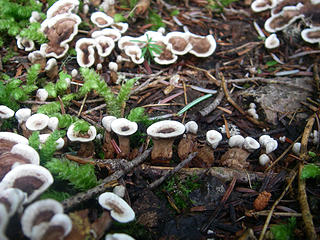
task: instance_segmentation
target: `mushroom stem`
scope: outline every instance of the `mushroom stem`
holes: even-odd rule
[[[154,164],[169,164],[172,157],[172,147],[174,140],[174,138],[168,138],[166,139],[153,139],[154,144],[151,155],[151,163]]]
[[[80,142],[80,148],[78,152],[77,153],[78,156],[84,157],[86,158],[93,157],[95,150],[94,144],[91,140],[90,142]]]
[[[118,135],[119,143],[120,146],[119,146],[121,150],[121,154],[120,152],[121,157],[128,157],[130,153],[130,140],[129,136],[122,136]]]
[[[105,132],[104,142],[102,147],[104,154],[104,158],[107,159],[113,159],[114,157],[115,152],[113,147],[111,141],[112,140],[110,132],[106,131]]]

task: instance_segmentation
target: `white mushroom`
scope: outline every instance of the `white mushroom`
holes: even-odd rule
[[[53,131],[58,129],[59,121],[60,120],[56,117],[50,117],[48,123],[48,128]]]
[[[95,12],[91,14],[90,20],[97,26],[101,28],[104,28],[109,26],[114,23],[114,22],[113,18],[109,16],[103,12]]]
[[[214,149],[216,149],[222,139],[222,134],[219,132],[215,130],[209,130],[206,134],[206,140],[209,145]]]
[[[63,209],[62,205],[58,201],[51,199],[46,199],[44,200],[40,200],[35,202],[31,204],[25,209],[23,214],[21,218],[21,222],[22,228],[24,235],[30,238],[32,235],[33,229],[36,225],[40,225],[44,223],[49,223],[52,218],[57,214],[61,214],[63,213]]]
[[[233,148],[234,147],[242,148],[242,147],[244,143],[244,137],[240,135],[233,135],[235,136],[231,136],[228,141],[229,147]]]
[[[181,123],[177,121],[169,120],[163,120],[153,124],[147,128],[147,133],[152,139],[154,144],[152,149],[151,158],[153,163],[160,163],[168,164],[172,156],[173,152],[172,151],[172,146],[174,141],[176,137],[181,136],[185,131],[185,126]]]
[[[189,38],[189,40],[192,46],[192,48],[189,52],[194,55],[198,57],[207,57],[211,55],[212,55],[216,48],[216,42],[213,36],[212,35],[202,36],[191,34]]]
[[[198,124],[194,121],[190,121],[186,123],[185,126],[186,133],[190,133],[196,135],[198,130]]]
[[[49,95],[47,90],[43,88],[39,88],[36,93],[36,96],[38,100],[42,102],[46,101],[46,99],[47,99]]]
[[[5,175],[0,184],[0,192],[8,188],[17,188],[28,194],[27,200],[24,203],[29,203],[31,202],[48,188],[53,182],[53,178],[50,172],[45,168],[41,166],[33,164],[24,164],[18,166],[14,168]]]
[[[272,34],[266,38],[265,43],[265,47],[268,49],[272,49],[276,48],[280,46],[280,42],[278,38],[277,39],[277,35],[275,33],[273,34]]]
[[[98,199],[100,205],[104,208],[108,210],[110,210],[111,217],[115,219],[117,221],[122,223],[126,223],[131,221],[135,219],[135,214],[132,208],[128,205],[126,201],[125,201],[117,195],[111,192],[104,192],[106,193],[101,194]]]
[[[80,38],[76,43],[75,49],[77,53],[77,61],[80,67],[91,67],[95,62],[95,50],[94,50],[97,43],[95,39],[87,38]]]
[[[19,189],[15,188],[9,188],[7,189],[6,189],[0,193],[0,203],[3,203],[6,208],[7,212],[9,217],[13,216],[17,211],[21,211],[22,209],[22,205],[26,198],[26,194]]]
[[[17,110],[15,114],[15,118],[16,118],[19,124],[23,124],[22,123],[27,121],[27,120],[31,115],[31,109],[29,108],[22,108],[18,110]]]
[[[137,123],[135,122],[130,121],[124,118],[120,118],[113,120],[111,123],[111,128],[113,132],[117,134],[121,151],[124,156],[128,156],[130,152],[130,135],[134,134],[137,131],[138,127]]]
[[[38,131],[42,130],[47,127],[49,119],[50,118],[46,115],[41,113],[37,113],[29,117],[26,122],[26,126],[28,130],[33,131]]]
[[[292,148],[293,153],[297,155],[299,155],[300,154],[301,144],[300,142],[296,142],[296,144],[295,142]]]
[[[270,158],[267,154],[263,154],[259,156],[259,164],[262,166],[264,166],[270,162]]]
[[[246,137],[244,141],[244,145],[243,146],[247,151],[252,152],[260,148],[260,146],[259,142],[254,139],[255,138],[250,137]]]
[[[107,234],[105,238],[105,240],[135,240],[135,239],[128,235],[124,233],[115,233],[111,234]]]
[[[65,143],[63,139],[63,138],[60,137],[57,141],[56,139],[56,150],[59,150],[63,148]],[[43,144],[47,141],[50,135],[51,134],[40,134],[39,137],[40,143]],[[41,150],[41,145],[39,147]]]

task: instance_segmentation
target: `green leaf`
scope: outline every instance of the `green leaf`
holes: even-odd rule
[[[48,93],[49,96],[55,98],[57,97],[57,94],[55,86],[52,82],[49,82],[44,88]]]
[[[207,94],[203,96],[196,99],[190,103],[180,110],[177,114],[178,116],[183,114],[184,112],[188,110],[195,105],[208,98],[212,96],[212,94]]]
[[[90,124],[87,122],[81,119],[81,120],[76,121],[74,124],[74,131],[77,132],[85,133],[88,132],[89,128],[90,128]]]
[[[174,9],[174,10],[170,12],[170,16],[176,16],[180,14],[178,13],[180,13],[178,9]]]
[[[278,62],[277,62],[273,60],[274,61],[269,61],[265,64],[270,67],[278,64]]]
[[[275,240],[293,240],[294,238],[294,232],[293,232],[296,226],[296,219],[292,217],[291,217],[288,222],[287,224],[281,224],[273,225],[270,230],[271,230],[272,233]]]
[[[127,20],[122,14],[118,13],[116,13],[113,17],[115,22],[127,22]]]
[[[305,165],[302,171],[301,178],[303,179],[314,178],[320,176],[320,167],[318,165],[312,164],[309,164]]]

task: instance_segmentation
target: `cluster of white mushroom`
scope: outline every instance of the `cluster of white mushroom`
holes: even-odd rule
[[[254,118],[254,119],[258,119],[259,117],[256,111],[256,105],[254,103],[250,103],[249,105],[249,109],[247,110],[248,114]]]
[[[307,27],[301,31],[301,36],[304,41],[311,43],[320,43],[320,25],[319,18],[317,17],[320,13],[320,2],[317,0],[295,1],[263,0],[255,0],[251,5],[252,10],[255,12],[260,12],[265,11],[271,9],[271,17],[266,20],[264,27],[268,32],[273,33],[266,40],[265,44],[267,48],[275,48],[279,46],[280,42],[277,38],[275,32],[281,31],[285,29],[296,21],[301,19]]]
[[[93,32],[90,37],[78,39],[75,45],[77,56],[77,62],[82,67],[90,67],[95,64],[103,62],[105,57],[109,56],[118,41],[118,48],[121,52],[116,61],[129,61],[135,64],[140,64],[144,62],[144,57],[142,53],[142,48],[146,46],[148,39],[151,39],[153,44],[159,45],[162,49],[161,53],[154,52],[154,61],[159,64],[171,64],[176,61],[179,55],[183,55],[189,53],[201,57],[208,57],[216,50],[216,42],[212,35],[201,36],[187,32],[171,32],[164,36],[163,29],[158,29],[161,31],[149,31],[140,37],[122,36],[128,29],[128,24],[120,22],[115,23],[113,18],[109,16],[104,12],[94,12],[89,19],[100,29]],[[47,18],[41,24],[41,30],[47,37],[49,42],[41,45],[40,50],[30,53],[28,57],[32,63],[40,63],[45,66],[45,59],[49,57],[53,57],[57,59],[62,58],[67,52],[69,48],[69,43],[78,33],[78,27],[81,22],[80,17],[76,14],[79,6],[79,0],[58,0],[47,10]],[[17,41],[18,47],[30,51],[34,49],[34,44],[31,40],[23,39],[18,36]],[[42,21],[34,12],[30,21]]]
[[[53,200],[49,200],[33,201],[43,193],[53,182],[53,178],[50,172],[45,168],[39,165],[40,161],[39,153],[28,145],[28,139],[20,135],[10,132],[0,132],[0,197],[0,239],[7,240],[5,232],[11,218],[16,214],[21,215],[21,223],[23,234],[33,240],[41,239],[54,229],[59,232],[61,238],[66,235],[71,231],[72,225],[70,218],[64,214],[61,204]],[[47,206],[47,208],[43,209],[43,203],[49,203],[54,202],[58,207]],[[47,214],[49,211],[53,211],[53,214]],[[43,218],[43,211],[47,211]]]

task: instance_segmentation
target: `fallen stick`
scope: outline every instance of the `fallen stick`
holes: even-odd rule
[[[303,162],[302,160],[299,164],[298,191],[298,197],[302,214],[302,216],[305,226],[307,238],[311,240],[315,240],[317,239],[317,235],[315,230],[313,221],[308,202],[307,198],[306,189],[306,184],[305,179],[301,178],[302,171],[304,166]],[[309,119],[304,130],[301,141],[301,145],[300,158],[303,160],[307,160],[308,156],[307,149],[307,145],[309,136],[312,130],[313,125],[315,120],[315,114],[313,114]]]
[[[63,206],[65,211],[74,207],[82,202],[90,199],[95,196],[104,192],[108,186],[108,183],[117,180],[123,176],[125,174],[140,164],[147,159],[150,154],[151,150],[152,149],[149,149],[145,151],[140,155],[128,163],[128,164],[123,170],[119,170],[102,180],[101,184],[93,188],[88,190],[89,191],[79,193],[61,202]]]
[[[238,182],[241,183],[247,183],[250,181],[261,181],[265,178],[266,174],[262,172],[251,172],[240,170],[223,167],[211,167],[210,169],[204,168],[182,168],[179,172],[179,174],[188,176],[191,175],[200,175],[205,173],[208,175],[216,177],[225,182],[229,182],[230,181],[235,177],[236,177]],[[150,171],[156,176],[161,176],[167,172],[172,170],[174,168],[172,167],[153,166],[142,164],[141,167],[144,171]]]

